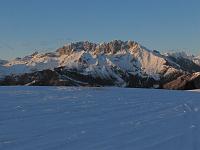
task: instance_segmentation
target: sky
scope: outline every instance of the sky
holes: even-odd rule
[[[162,51],[172,50],[179,51],[183,50],[192,54],[200,54],[200,0],[0,0],[0,59],[9,59],[30,54],[36,51],[44,52],[49,51],[54,51],[66,43],[78,41],[107,42],[115,39],[126,40],[133,40],[138,42],[149,49],[154,49]]]

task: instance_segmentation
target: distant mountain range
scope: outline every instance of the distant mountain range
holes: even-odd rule
[[[88,42],[77,42],[68,44],[58,49],[54,52],[42,54],[36,52],[29,56],[22,58],[17,58],[10,61],[0,60],[0,85],[39,85],[43,86],[47,85],[80,86],[114,86],[127,87],[150,88],[178,89],[183,90],[196,89],[200,88],[200,56],[190,56],[183,52],[175,53],[168,53],[162,54],[158,51],[154,50],[154,51],[149,50],[136,42],[132,41],[125,41],[115,40],[110,42],[100,44]]]

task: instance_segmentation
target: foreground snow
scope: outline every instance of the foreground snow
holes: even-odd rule
[[[92,88],[46,87],[0,87],[0,149],[5,150],[80,150],[179,150],[195,150],[200,149],[200,131],[199,127],[200,121],[200,94],[195,92],[170,91],[158,90],[131,89],[111,88]]]

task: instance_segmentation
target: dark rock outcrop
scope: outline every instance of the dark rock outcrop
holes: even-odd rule
[[[165,89],[178,90],[185,90],[200,89],[200,74],[196,73],[194,74],[190,75],[192,74],[183,75],[172,81],[163,85],[164,90]]]
[[[121,76],[124,81],[125,85],[122,85],[118,84],[118,79],[113,77],[105,78],[100,77],[91,75],[87,75],[79,73],[77,70],[67,69],[63,68],[65,67],[59,67],[61,68],[56,68],[53,70],[47,70],[39,71],[32,73],[27,73],[19,75],[15,75],[7,76],[2,80],[0,81],[0,85],[19,85],[40,86],[92,86],[96,87],[101,86],[121,86],[130,87],[145,88],[149,88],[154,87],[159,88],[159,83],[152,78],[146,77],[143,78],[137,75],[125,74],[121,71]]]

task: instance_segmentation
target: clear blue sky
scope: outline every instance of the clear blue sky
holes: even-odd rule
[[[32,53],[36,48],[43,51],[48,50],[52,51],[66,42],[83,40],[87,40],[96,42],[109,41],[115,39],[127,40],[131,39],[139,42],[150,49],[166,50],[170,49],[175,50],[179,50],[183,49],[192,53],[200,53],[200,0],[0,0],[0,58],[4,59],[13,58],[19,56],[23,56]]]

